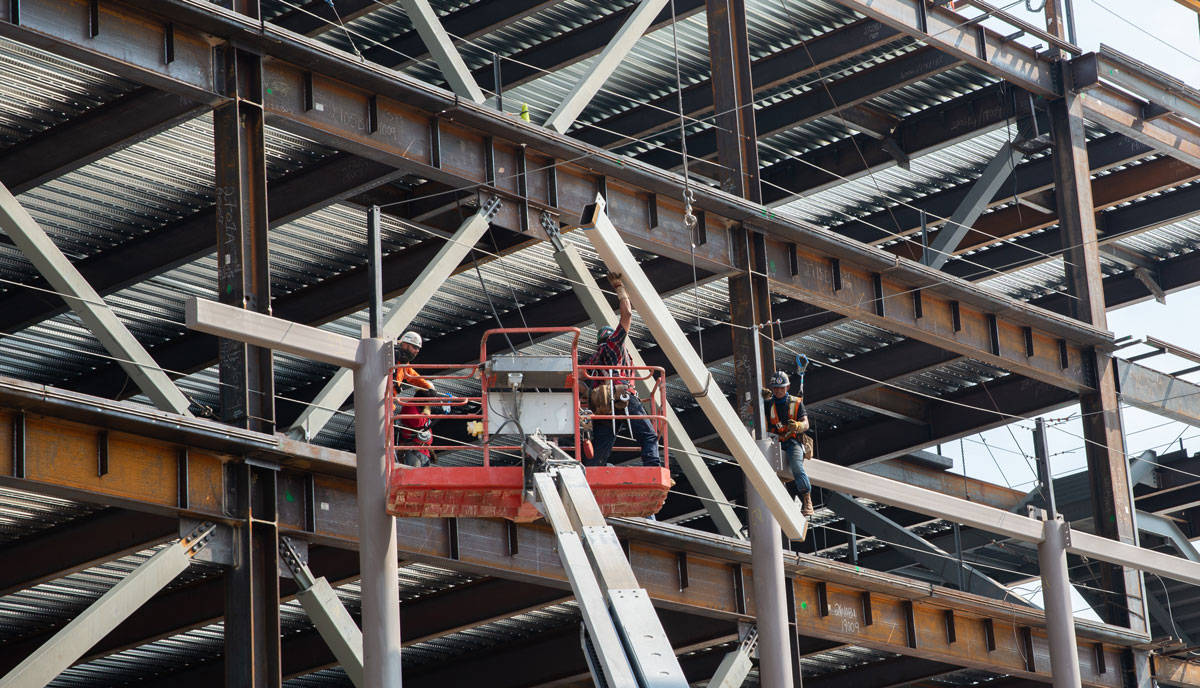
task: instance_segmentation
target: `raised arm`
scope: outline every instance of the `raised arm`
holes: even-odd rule
[[[620,328],[628,332],[632,318],[632,309],[630,300],[623,282],[621,273],[609,273],[608,278],[610,284],[617,294],[619,305],[619,319],[618,324]]]

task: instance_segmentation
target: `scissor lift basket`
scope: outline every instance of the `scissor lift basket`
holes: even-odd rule
[[[492,444],[486,429],[489,423],[489,388],[494,382],[484,373],[479,397],[443,397],[435,405],[463,405],[473,402],[481,404],[478,414],[453,414],[455,420],[481,420],[485,429],[483,445],[455,445],[434,443],[427,448],[442,452],[461,450],[483,451],[483,466],[427,467],[395,466],[388,476],[387,511],[397,517],[468,517],[503,518],[518,522],[534,521],[541,517],[535,507],[524,499],[524,470],[522,466],[499,466],[491,464],[491,453],[496,451],[513,455],[523,452],[522,447]],[[649,466],[602,466],[586,468],[587,481],[604,516],[648,517],[661,509],[672,483],[668,468]],[[569,390],[574,401],[571,416],[574,420],[579,418],[579,382],[581,377],[601,385],[615,376],[651,378],[654,368],[626,366],[618,371],[600,374],[578,364],[577,345],[579,332],[577,328],[521,328],[492,330],[484,334],[480,361],[487,361],[487,341],[489,336],[504,334],[554,334],[573,333],[570,371],[556,388]],[[665,405],[665,385],[656,385],[645,417],[654,425],[662,445],[664,467],[667,460]],[[422,403],[413,398],[404,398],[393,387],[388,406],[394,424],[409,416],[399,413],[397,406]],[[399,444],[393,436],[389,442],[389,453],[393,458],[420,446]],[[581,443],[577,425],[574,429],[574,445],[562,447],[579,461]],[[430,375],[426,379],[466,379],[473,375]],[[426,364],[412,367],[425,370],[447,369],[445,364]],[[613,415],[592,415],[593,422],[613,422]],[[447,415],[433,413],[432,417],[443,418]]]
[[[449,467],[401,468],[393,471],[389,487],[387,509],[393,515],[399,517],[470,517],[503,518],[518,522],[534,521],[541,517],[537,510],[523,498],[523,469],[518,466],[481,466],[477,467]],[[603,513],[607,516],[648,516],[661,510],[671,483],[668,469],[659,467],[631,466],[586,468],[587,481]]]

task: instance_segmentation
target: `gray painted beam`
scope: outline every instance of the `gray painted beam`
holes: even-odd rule
[[[838,492],[826,492],[827,504],[834,512],[852,522],[859,528],[884,541],[893,544],[906,557],[932,571],[945,581],[957,584],[959,577],[959,566],[955,557],[925,540],[884,515],[864,505],[852,497]],[[1010,598],[1025,603],[1002,585],[971,566],[964,564],[964,569],[967,592],[1003,600]]]
[[[674,410],[666,407],[670,455],[684,472],[720,533],[726,536],[742,539],[741,522]],[[577,250],[572,245],[563,245],[553,256],[592,322],[598,326],[604,324],[615,326],[618,319],[595,282]],[[633,366],[645,366],[645,362],[631,342],[626,344]],[[645,397],[651,396],[651,387],[648,381],[638,380],[638,395]],[[557,246],[562,243],[557,234],[552,234],[551,239]]]
[[[190,417],[188,400],[94,289],[6,187],[0,184],[0,227],[38,271],[61,296],[131,379],[159,409]]]
[[[623,61],[665,5],[668,0],[641,0],[640,4],[632,13],[588,69],[587,73],[581,77],[544,125],[561,133],[566,133],[586,106],[612,74],[619,63]]]
[[[482,104],[486,99],[439,19],[427,0],[399,0],[401,4],[427,48],[434,58],[454,93],[460,97]]]
[[[997,152],[956,209],[947,223],[943,225],[926,253],[924,262],[932,267],[940,269],[953,255],[959,244],[985,209],[1002,184],[1013,172],[1017,165],[1026,155],[1009,142],[1005,142]]]
[[[201,547],[214,526],[206,523],[204,534],[198,537],[194,532],[189,538],[167,546],[156,553],[108,591],[0,680],[0,688],[43,688],[142,605],[187,569],[194,553]]]
[[[1119,393],[1122,400],[1133,406],[1168,418],[1195,426],[1200,426],[1200,385],[1121,359],[1115,359],[1119,384]]]
[[[429,300],[442,286],[488,228],[488,218],[492,209],[482,209],[465,220],[421,272],[383,319],[381,337],[394,340],[404,331]],[[353,391],[353,374],[348,368],[340,368],[286,432],[291,438],[308,440],[315,437],[347,400]]]

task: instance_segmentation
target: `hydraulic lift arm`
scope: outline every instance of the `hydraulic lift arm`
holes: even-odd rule
[[[526,437],[525,448],[527,465],[531,464],[531,499],[554,529],[560,555],[584,620],[583,647],[597,685],[612,688],[685,688],[688,684],[669,641],[645,590],[639,586],[614,530],[607,524],[588,486],[583,466],[539,434]]]

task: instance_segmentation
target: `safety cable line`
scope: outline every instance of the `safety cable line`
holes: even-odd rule
[[[996,412],[990,409],[984,409],[980,408],[979,410],[982,410],[990,412]],[[939,399],[944,401],[948,401],[947,400],[939,398],[940,397],[931,397],[929,398]],[[710,320],[712,320],[715,322],[723,322],[721,321],[717,321],[710,318]],[[727,323],[730,324],[732,326],[736,326],[731,323]],[[158,317],[156,316],[149,316],[152,317]],[[968,406],[969,408],[969,405],[965,405],[963,406]],[[1050,255],[1048,254],[1042,254],[1045,255]],[[74,297],[68,297],[71,298],[76,298]],[[118,359],[112,359],[115,360],[120,360]],[[821,364],[819,361],[818,364]],[[1028,420],[1026,417],[1025,420]],[[23,285],[21,286],[25,286],[27,285]],[[166,320],[165,318],[162,319]],[[1007,414],[1010,415],[1012,414]]]
[[[632,139],[650,146],[657,148],[666,148],[666,144],[646,141],[645,138],[633,137],[618,132],[610,131],[592,123],[580,122],[581,125],[592,127],[610,133]],[[881,188],[879,188],[878,183],[875,179],[873,171],[868,169],[868,174],[870,175],[876,186],[877,192],[884,198],[891,201],[896,204],[912,208],[916,210],[921,210],[909,202],[902,199],[894,198],[883,192]],[[482,48],[477,48],[502,59],[509,59],[509,60],[535,70],[542,72],[547,75],[556,74],[554,72],[515,60],[501,55],[492,51]],[[1010,243],[1019,248],[1042,256],[1048,258],[1053,259],[1054,255],[1043,252],[1015,243],[1014,239],[1010,238],[1008,239],[999,239],[998,243]],[[827,93],[829,93],[829,88],[826,82],[826,77],[822,74],[822,70],[817,70],[818,78],[811,81],[803,86],[809,86],[814,83],[821,83],[824,87]],[[751,102],[744,105],[737,105],[730,109],[730,111],[743,107],[751,107],[762,100],[778,97],[774,95],[766,96],[760,99],[752,99]],[[694,121],[718,128],[717,125],[707,121],[713,119],[723,113],[714,112],[713,114],[705,118],[694,120]],[[892,235],[904,241],[913,241],[913,239],[905,237],[895,232],[877,226],[873,226],[886,234]],[[760,141],[758,145],[763,145],[789,157],[796,157],[807,164],[813,165],[808,161],[806,161],[795,156],[789,152],[773,148]],[[407,199],[403,201],[399,201],[387,205],[393,205],[403,203],[411,203],[417,200],[438,195],[445,192],[436,193],[412,199]],[[682,153],[684,157],[685,176],[686,174],[687,159],[686,144],[686,138],[681,134]],[[968,264],[974,264],[981,268],[986,272],[995,272],[1000,273],[1000,271],[994,268],[977,264],[972,261],[967,260]],[[938,221],[948,224],[951,222],[950,218],[946,218],[935,214],[931,214],[925,213],[929,216]],[[947,253],[943,251],[938,251],[938,252],[947,254],[951,259],[965,260],[964,256]],[[660,106],[656,106],[648,102],[642,102],[641,104],[660,110],[664,112],[670,112]],[[851,139],[859,153],[860,157],[863,157],[862,152],[855,137],[851,136],[847,138]],[[459,188],[460,190],[464,190],[486,185],[487,184],[477,184]],[[957,26],[967,25],[979,21],[978,17],[974,19],[968,20]],[[409,59],[415,59],[391,48],[387,46],[382,46]],[[1015,2],[1003,7],[997,8],[995,10],[1005,10],[1018,3]],[[927,43],[927,40],[913,38],[913,43]],[[824,170],[818,166],[812,165],[834,176],[842,177],[828,170]],[[677,93],[680,100],[682,100],[682,89],[678,87]],[[711,161],[705,161],[715,165],[728,169],[727,167]],[[792,193],[791,191],[777,185],[773,185],[788,193]],[[806,41],[802,41],[798,44],[804,46],[806,51],[808,50],[806,43]],[[948,31],[957,27],[955,26],[946,28],[943,32]],[[859,218],[855,218],[847,213],[842,213],[853,219],[861,219]],[[887,209],[890,214],[893,210],[891,206],[888,206]],[[983,13],[983,16],[987,16],[991,14],[991,11]],[[590,157],[594,154],[589,154],[576,159],[579,159],[585,157]],[[331,24],[328,20],[318,17],[321,20]],[[676,67],[678,72],[678,58],[676,58]],[[679,115],[683,119],[682,107]],[[466,38],[458,37],[459,38],[469,43]],[[1072,264],[1064,258],[1063,258],[1065,263]],[[790,9],[787,16],[791,17]],[[568,160],[560,162],[570,162],[573,160]],[[378,3],[382,5],[378,0],[374,0]],[[798,29],[797,30],[797,35],[800,36]],[[938,35],[942,32],[938,34],[934,34],[930,37]],[[687,181],[685,177],[685,187],[687,183]],[[607,90],[601,87],[602,91]],[[851,130],[847,127],[846,127],[847,131]],[[970,227],[964,227],[970,230]],[[830,94],[831,101],[833,100]],[[735,135],[740,135],[735,132]],[[840,113],[840,107],[838,109]],[[560,163],[555,163],[556,165]],[[534,171],[538,170],[530,170]]]
[[[880,381],[869,377],[840,367],[830,363],[819,361],[815,361],[818,365],[828,367],[860,377],[881,385],[893,387],[934,400],[942,401],[967,408],[982,411],[1012,418],[1018,420],[1030,420],[1030,418],[1013,414],[1009,414],[992,409],[974,406],[939,397],[923,393],[912,391],[889,382]],[[731,322],[713,320],[717,323],[734,327],[740,327],[746,329],[753,329],[748,326],[744,326],[736,325]],[[33,343],[41,344],[42,342],[33,338],[27,338],[15,337],[15,335],[7,335],[7,336],[16,338]],[[793,353],[797,353],[797,350],[781,341],[777,343],[780,346]],[[116,357],[101,355],[103,354],[96,354],[93,352],[83,352],[86,353],[92,353],[98,356],[119,362],[125,360]],[[154,318],[169,322],[174,325],[182,325],[182,323],[158,316],[149,316]],[[163,370],[171,374],[183,376],[185,374],[178,371]],[[495,312],[494,305],[492,305],[493,315],[498,316]],[[494,254],[490,254],[497,258],[502,258],[504,257]],[[1194,393],[1177,395],[1179,396],[1189,396]],[[1071,433],[1066,433],[1074,437],[1079,437]],[[425,228],[416,227],[420,230]],[[1131,454],[1126,451],[1127,456]],[[144,367],[151,367],[149,366],[141,365]],[[511,341],[509,346],[512,346]],[[515,351],[517,349],[513,347]],[[45,291],[49,290],[41,290]],[[50,292],[54,293],[58,292]]]
[[[983,272],[970,275],[971,277],[975,277],[981,274],[986,274],[994,272],[998,275],[1003,274],[1001,269],[985,266],[965,258],[965,256],[954,254],[936,249],[933,250],[944,254],[953,259],[963,261],[976,266],[982,268]],[[890,235],[902,241],[915,243],[915,240],[911,237],[906,235],[902,235],[898,233],[867,222],[861,218],[857,218],[844,211],[839,210],[838,212],[845,215],[852,220],[856,220],[868,225],[878,230],[887,235]],[[1054,254],[1059,252],[1046,253],[1017,243],[1015,238],[1010,237],[1008,238],[998,238],[996,243],[1004,243],[1009,244],[1018,248],[1052,260],[1056,258]],[[792,154],[789,152],[771,146],[760,141],[759,144],[770,149],[789,157],[792,157],[834,176],[841,178],[846,181],[851,181],[829,170],[826,170],[810,162]],[[881,196],[897,204],[909,207],[925,213],[911,203],[902,199],[892,198],[881,190],[878,186],[877,180],[875,183],[877,190]],[[387,206],[400,204],[411,203],[421,199],[449,193],[450,192],[438,192],[428,195],[391,203]],[[684,158],[685,174],[686,174],[687,159],[686,146],[686,139],[684,135],[681,135],[681,142],[684,147],[682,149]],[[824,86],[828,94],[828,86],[825,82],[825,77],[821,74],[821,70],[818,70],[818,79],[813,80],[810,84],[820,81]],[[926,211],[926,215],[949,224],[952,220],[935,214],[930,215]],[[660,148],[666,148],[665,144],[659,144],[648,142],[643,139],[637,139],[635,140]],[[476,188],[482,186],[486,186],[486,182],[485,184],[479,184],[469,185],[455,190],[464,190],[472,188]],[[547,74],[553,74],[553,72],[530,65],[526,65],[529,67],[536,70],[541,71]],[[863,155],[858,145],[857,141],[850,137],[859,153],[860,157]],[[767,182],[767,183],[788,193],[792,193],[790,191],[778,185]],[[1072,265],[1072,263],[1063,256],[1062,259],[1066,265]],[[682,99],[682,89],[676,89],[680,99]],[[1067,247],[1060,252],[1064,254],[1073,247]],[[868,173],[874,181],[874,173],[868,169]],[[892,207],[889,205],[886,209],[890,214],[892,211]],[[756,99],[747,105],[752,105],[759,100]],[[1017,265],[1021,263],[1021,261],[1014,261],[1013,265]],[[1002,10],[1012,6],[1013,5],[1006,6],[1008,7],[996,8]],[[592,153],[581,157],[591,157]],[[735,108],[731,108],[731,110],[744,106],[735,106]],[[525,172],[527,173],[533,171],[539,171],[535,169]],[[685,189],[688,182],[685,177]],[[497,53],[493,53],[502,58],[504,58]],[[676,60],[676,66],[678,69],[678,60]],[[603,129],[602,127],[597,126],[594,128]],[[332,23],[327,20],[321,19],[328,23]],[[659,108],[660,109],[666,112],[665,108]],[[721,167],[726,167],[712,162]],[[523,64],[518,61],[514,61],[519,64]],[[556,162],[553,166],[561,163]],[[571,162],[570,160],[560,162]],[[717,113],[714,113],[713,117],[715,117]],[[596,125],[587,125],[591,127]],[[616,134],[617,132],[609,132]],[[679,113],[682,117],[682,112]],[[786,215],[787,213],[782,213]],[[967,23],[971,22],[963,22]]]

